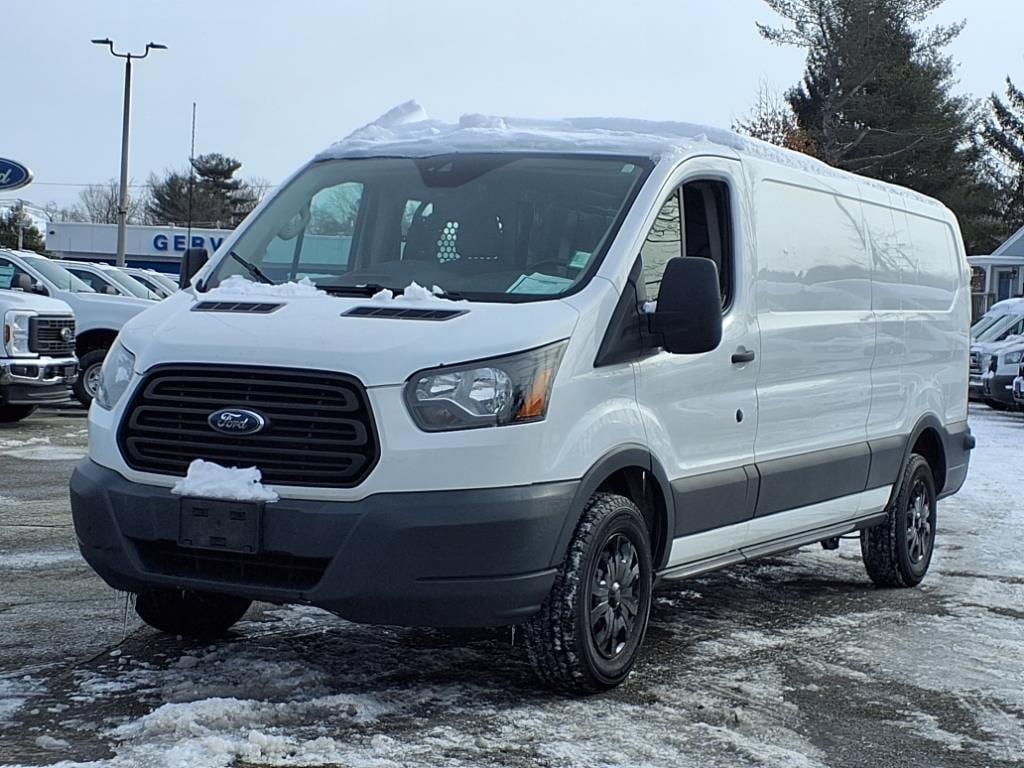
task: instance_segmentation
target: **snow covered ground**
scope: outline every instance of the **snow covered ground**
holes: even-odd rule
[[[555,696],[535,688],[519,637],[507,629],[455,632],[358,626],[310,608],[256,606],[228,639],[211,646],[165,637],[139,625],[123,598],[109,591],[75,556],[64,487],[72,460],[39,461],[31,447],[81,453],[83,422],[67,417],[35,417],[0,434],[0,694],[0,765],[178,766],[337,765],[351,768],[405,766],[797,766],[1024,766],[1024,416],[972,407],[971,422],[979,443],[965,490],[940,504],[939,546],[927,581],[918,590],[875,590],[864,574],[855,540],[830,553],[814,547],[660,589],[643,660],[628,684],[611,694],[581,700]]]

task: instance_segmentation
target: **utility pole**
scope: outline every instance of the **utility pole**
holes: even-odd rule
[[[126,234],[128,207],[128,163],[132,60],[140,60],[146,58],[151,50],[166,50],[167,46],[151,42],[146,44],[143,54],[117,53],[114,48],[114,42],[107,38],[91,40],[93,44],[108,46],[111,54],[116,57],[125,59],[125,71],[120,175],[116,266],[121,267],[125,266]]]

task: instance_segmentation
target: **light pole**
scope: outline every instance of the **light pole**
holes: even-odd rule
[[[120,176],[116,266],[123,267],[125,263],[127,206],[128,159],[132,59],[138,60],[146,58],[151,50],[166,50],[167,46],[153,42],[147,43],[143,54],[116,53],[112,39],[92,39],[93,44],[108,46],[111,54],[115,57],[125,59],[125,74]]]

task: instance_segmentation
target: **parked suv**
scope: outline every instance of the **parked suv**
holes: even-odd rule
[[[98,294],[61,266],[60,262],[32,252],[10,250],[0,248],[0,270],[13,269],[13,279],[23,286],[25,291],[61,300],[71,307],[76,319],[75,353],[79,360],[80,374],[73,385],[76,399],[88,406],[94,395],[101,366],[107,351],[125,322],[148,307],[155,306],[155,302],[133,297]]]
[[[456,125],[392,120],[401,110],[316,157],[232,233],[204,267],[205,252],[188,251],[183,266],[185,288],[125,325],[104,364],[90,421],[90,450],[71,480],[71,508],[83,557],[113,588],[135,593],[135,609],[149,625],[171,633],[216,635],[239,619],[253,600],[316,605],[360,622],[444,626],[522,624],[531,662],[544,683],[576,692],[606,689],[624,681],[640,652],[656,584],[858,531],[869,578],[883,587],[911,587],[925,578],[935,542],[938,500],[962,487],[973,442],[966,420],[970,300],[968,269],[956,218],[939,202],[723,131],[691,125],[608,120],[526,121],[470,116]]]
[[[969,397],[975,400],[985,400],[982,375],[991,368],[991,354],[1005,343],[1019,337],[1024,337],[1024,313],[1010,313],[1003,316],[978,335],[975,341],[971,344],[969,360]]]
[[[0,423],[18,421],[30,415],[38,405],[63,403],[69,400],[77,372],[77,362],[74,355],[75,319],[69,306],[65,302],[21,292],[12,268],[0,266],[0,323],[2,330],[0,341]]]

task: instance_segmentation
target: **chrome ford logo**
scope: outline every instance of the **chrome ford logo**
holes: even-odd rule
[[[61,339],[65,342],[70,342],[74,340],[74,330],[70,327],[62,327],[60,333]]]
[[[266,425],[266,419],[260,414],[252,410],[226,408],[211,413],[207,420],[210,427],[216,431],[231,435],[250,435],[262,431]]]

